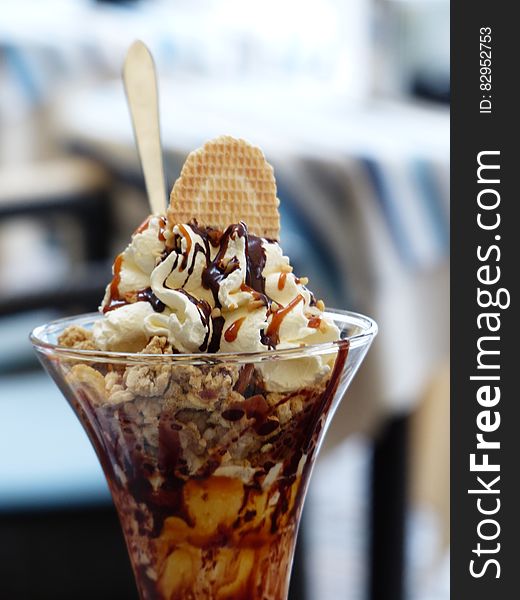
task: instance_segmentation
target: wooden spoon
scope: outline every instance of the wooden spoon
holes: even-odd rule
[[[152,214],[164,214],[167,206],[160,134],[157,79],[153,58],[149,50],[142,41],[137,40],[129,47],[123,69],[123,78],[127,100],[129,107],[133,125],[134,134],[142,168],[149,202]]]

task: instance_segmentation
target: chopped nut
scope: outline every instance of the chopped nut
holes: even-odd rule
[[[138,365],[127,368],[123,378],[124,383],[129,391],[138,396],[150,397],[163,395],[167,388],[170,382],[171,368],[166,365],[159,364],[154,366],[142,365]]]
[[[302,396],[297,396],[293,398],[292,398],[290,402],[291,406],[291,411],[293,415],[295,415],[299,413],[303,410],[304,405],[303,398]]]
[[[308,277],[300,277],[297,282],[303,285],[307,285],[309,282],[309,281]]]
[[[133,393],[128,390],[124,390],[121,386],[115,386],[111,391],[107,399],[108,403],[115,405],[129,402],[133,401],[135,397]]]
[[[285,402],[277,407],[277,415],[279,420],[282,425],[286,423],[290,420],[292,416],[291,407],[288,402]]]
[[[220,308],[215,307],[211,312],[211,317],[215,319],[216,318],[220,317],[222,314]]]
[[[114,387],[120,384],[122,379],[119,373],[115,371],[109,371],[105,376],[105,388],[107,392],[111,392]]]
[[[234,257],[224,262],[226,263],[225,264],[225,274],[229,274],[236,270],[236,269],[240,267],[240,263],[236,257]]]
[[[73,386],[82,390],[87,396],[90,402],[94,405],[101,405],[106,401],[105,388],[105,378],[99,371],[87,365],[81,364],[76,364],[67,375],[67,381]]]
[[[88,350],[95,350],[96,348],[93,339],[92,333],[82,327],[73,325],[66,328],[58,338],[58,344],[70,348]]]
[[[323,301],[321,299],[316,302],[316,307],[319,311],[323,312],[325,309],[325,305]]]
[[[265,306],[264,302],[261,300],[253,300],[247,305],[247,309],[249,313],[255,310],[264,306]]]
[[[141,353],[146,354],[170,354],[172,351],[172,347],[169,343],[167,337],[157,336],[153,336]]]

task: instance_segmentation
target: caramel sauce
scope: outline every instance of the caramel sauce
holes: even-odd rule
[[[149,228],[152,215],[149,215],[135,230],[132,235],[132,237],[145,231]],[[159,219],[159,226],[158,239],[161,241],[165,241],[164,233],[167,227],[167,221],[166,217],[162,216]]]
[[[226,330],[224,334],[224,340],[230,343],[236,340],[239,331],[246,317],[242,317],[233,322]]]
[[[280,291],[284,289],[286,282],[287,277],[287,273],[286,272],[282,272],[279,277],[278,284],[278,288]]]
[[[165,242],[166,240],[164,233],[167,227],[167,221],[166,217],[160,217],[159,222],[159,226],[158,239],[161,241]]]
[[[132,237],[138,234],[143,232],[149,228],[150,221],[151,217],[151,215],[150,215],[136,228],[132,235]]]
[[[119,288],[123,258],[123,254],[121,252],[116,258],[113,265],[113,278],[110,285],[109,292],[109,300],[107,306],[104,307],[103,312],[105,313],[127,303],[126,301],[120,297]]]
[[[312,317],[311,317],[308,322],[308,327],[317,329],[320,327],[321,323],[321,318],[316,316]]]
[[[109,290],[109,300],[107,304],[103,309],[103,314],[126,305],[132,302],[130,297],[121,296],[119,289],[123,259],[123,254],[121,253],[115,259],[113,267],[113,278]],[[135,301],[148,301],[156,312],[163,312],[166,306],[158,299],[150,288],[146,288],[135,293]]]
[[[109,303],[103,308],[103,314],[105,314],[120,307],[125,306],[128,304],[127,300],[123,299],[111,299]]]
[[[292,301],[283,308],[282,308],[272,313],[272,319],[265,333],[265,337],[271,346],[277,346],[279,339],[279,329],[285,317],[298,303],[304,299],[302,295],[298,294]]]
[[[121,276],[121,272],[123,259],[123,255],[121,252],[116,258],[114,262],[113,269],[113,279],[110,286],[110,294],[112,298],[119,298],[119,287]]]
[[[255,290],[243,282],[240,287],[240,291],[251,293],[253,300],[260,300],[264,302],[267,306],[267,297],[262,293]]]

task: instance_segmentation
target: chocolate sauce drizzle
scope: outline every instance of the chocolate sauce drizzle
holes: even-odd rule
[[[150,287],[147,288],[136,293],[137,301],[146,301],[150,303],[155,312],[163,312],[165,308],[165,304],[156,296]]]
[[[211,316],[212,308],[206,300],[197,298],[181,288],[176,291],[184,295],[197,307],[202,323],[206,329],[206,335],[204,340],[199,349],[200,352],[204,352],[208,349],[210,328],[209,327]]]

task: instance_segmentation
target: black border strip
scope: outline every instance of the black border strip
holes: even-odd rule
[[[451,184],[452,188],[451,277],[452,335],[451,442],[452,464],[451,478],[452,524],[451,597],[457,600],[504,599],[520,597],[516,582],[520,574],[519,554],[520,532],[520,468],[520,398],[514,382],[515,372],[520,372],[516,339],[520,330],[515,313],[518,295],[520,236],[515,218],[520,196],[515,184],[520,171],[518,100],[515,91],[518,68],[515,60],[520,54],[516,47],[520,32],[513,16],[514,3],[474,0],[470,2],[453,1],[451,8],[452,101]],[[485,49],[480,47],[481,27],[491,29],[491,90],[481,89],[481,67],[487,67]],[[479,306],[477,292],[479,287],[500,299],[501,306],[489,307]],[[487,453],[489,463],[500,467],[500,471],[470,471],[471,454],[475,454],[475,463],[482,464]],[[477,449],[477,436],[480,432],[487,443],[500,442],[500,449]],[[491,151],[501,154],[480,154],[481,163],[500,165],[500,169],[483,169],[478,183],[478,154]],[[481,364],[500,368],[478,368],[478,339],[482,349],[497,351],[501,354],[481,354]],[[480,211],[482,224],[493,224],[500,213],[500,224],[494,229],[485,230],[476,222]],[[500,280],[493,284],[478,282],[478,268],[487,267],[480,271],[481,279],[494,279],[500,267]],[[481,203],[491,205],[494,198],[500,201],[495,209],[484,210],[477,205],[480,192]],[[490,99],[491,113],[480,112],[480,101]],[[500,401],[491,407],[497,394],[495,387],[500,387]],[[499,316],[486,318],[478,315],[492,312]],[[481,305],[486,304],[488,296],[481,293]],[[470,380],[471,375],[489,379]],[[487,384],[491,395],[485,396]],[[482,339],[492,335],[499,339]],[[510,306],[506,307],[509,294]]]

